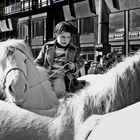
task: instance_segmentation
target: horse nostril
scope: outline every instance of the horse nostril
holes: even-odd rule
[[[12,88],[12,85],[9,86],[9,91],[12,92],[14,92]]]
[[[26,83],[25,86],[24,92],[28,91],[27,90],[27,86],[28,87]]]

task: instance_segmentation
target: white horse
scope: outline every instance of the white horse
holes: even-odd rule
[[[93,114],[104,114],[118,110],[126,107],[127,106],[140,101],[140,92],[139,94],[140,88],[140,54],[137,54],[128,58],[111,69],[107,73],[100,75],[91,75],[79,78],[80,79],[88,79],[89,85],[75,94],[71,97],[65,99],[59,106],[54,121],[56,126],[53,126],[57,133],[67,132],[71,132],[72,135],[76,134],[78,128],[87,118]],[[27,61],[28,55],[24,55],[22,46],[27,47],[22,42],[18,43],[15,40],[12,42],[16,42],[14,45],[10,42],[10,46],[8,42],[8,46],[5,52],[6,56],[1,60],[5,60],[0,62],[2,66],[2,70],[3,79],[6,79],[6,84],[6,88],[4,91],[6,92],[6,96],[12,95],[12,97],[18,96],[15,101],[21,101],[21,106],[26,107],[30,104],[29,99],[30,101],[32,97],[28,94],[35,94],[28,91],[34,90],[30,88],[38,85],[40,79],[29,84],[28,80],[29,72],[32,76],[32,72],[28,68],[29,64],[33,66],[29,58]],[[13,62],[18,60],[14,58],[20,58],[17,54],[23,55],[24,60],[22,65],[19,63]],[[49,96],[50,95],[47,91],[47,100],[49,97],[49,100],[54,99]],[[36,103],[38,103],[36,106],[40,103],[40,99],[36,99]],[[15,68],[16,64],[19,64],[18,68]],[[12,44],[16,47],[10,47]],[[37,75],[34,71],[34,77]],[[12,79],[12,72],[14,76]],[[50,107],[49,105],[48,109],[52,107],[53,105]],[[36,92],[37,88],[33,91]],[[6,67],[10,65],[10,68]],[[44,98],[44,94],[42,94],[42,95]],[[21,46],[19,49],[18,46]],[[17,87],[20,85],[20,88]],[[40,93],[36,93],[37,95]],[[38,70],[33,70],[36,71]],[[96,77],[96,82],[95,80]]]
[[[59,125],[60,120],[56,118],[51,118],[46,116],[42,116],[29,111],[21,108],[10,103],[4,102],[5,101],[0,101],[0,139],[3,140],[72,140],[72,136],[69,130],[65,131],[63,131],[63,123],[62,123]]]
[[[54,107],[58,105],[59,105],[59,101],[56,96],[55,92],[52,89],[49,79],[47,79],[48,75],[47,71],[43,68],[42,68],[38,66],[37,68],[33,62],[33,59],[31,52],[29,48],[26,43],[22,40],[11,39],[0,43],[0,79],[2,83],[3,87],[3,93],[5,93],[6,99],[6,101],[13,103],[22,107],[23,108],[34,111],[37,113],[39,112],[42,115],[43,111],[52,109],[52,113],[54,111]]]
[[[77,132],[78,127],[89,117],[94,114],[99,114],[97,115],[106,114],[115,111],[119,110],[137,102],[140,101],[140,55],[139,53],[127,58],[108,71],[107,73],[100,75],[89,75],[78,78],[81,80],[87,79],[85,80],[90,84],[75,94],[71,97],[67,98],[66,99],[59,107],[58,110],[59,114],[57,115],[60,119],[58,120],[62,120],[63,126],[65,130],[71,129],[71,133],[76,134]]]
[[[75,137],[75,140],[115,140],[139,140],[140,138],[139,129],[140,131],[140,102],[139,102],[124,108],[124,109],[103,115],[93,115],[86,120],[78,129],[78,131]]]

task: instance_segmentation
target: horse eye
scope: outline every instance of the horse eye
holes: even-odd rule
[[[27,59],[25,59],[24,62],[25,64],[27,61]]]

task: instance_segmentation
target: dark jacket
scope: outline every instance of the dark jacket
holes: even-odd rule
[[[45,43],[41,50],[38,56],[35,60],[34,62],[39,65],[42,66],[43,66],[50,71],[52,67],[53,63],[53,61],[55,54],[56,43],[55,42],[57,41],[49,41],[51,42],[47,42],[46,45]],[[84,64],[84,60],[82,58],[79,53],[78,48],[75,48],[77,47],[71,44],[68,47],[67,51],[66,49],[66,56],[65,54],[66,59],[66,63],[71,62],[73,62],[75,64],[75,68],[74,72],[75,72],[81,68]]]
[[[48,42],[42,47],[42,48],[38,56],[35,60],[34,62],[39,65],[42,66],[43,66],[50,72],[53,65],[53,60],[55,56],[56,42],[56,40]],[[72,44],[69,44],[69,45],[65,53],[65,60],[66,60],[65,64],[70,63],[68,62],[73,62],[75,65],[75,69],[70,72],[74,73],[80,69],[84,64],[84,60],[83,59],[80,55],[80,52],[77,47]],[[68,76],[68,78],[70,77],[72,76]],[[71,80],[70,78],[69,80]]]

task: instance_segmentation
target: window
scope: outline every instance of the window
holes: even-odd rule
[[[140,18],[140,9],[136,9],[134,10],[130,10],[129,14],[130,12],[130,15],[129,22],[130,20],[129,25],[130,29],[129,27],[130,31],[135,31],[140,30],[140,23],[138,19]]]
[[[120,13],[114,13],[109,15],[109,29],[110,33],[119,32],[124,32],[124,13],[122,12],[118,12]]]
[[[48,0],[38,0],[38,6],[41,7],[47,6],[48,2]]]
[[[23,11],[27,11],[31,9],[32,5],[32,0],[21,0],[22,6],[21,4],[22,10]]]
[[[78,30],[78,23],[77,19],[75,20],[70,20],[69,22],[73,27],[73,32],[72,30],[73,34],[77,34]]]
[[[35,38],[39,36],[43,36],[44,31],[43,20],[43,19],[40,20],[32,21],[32,38]]]
[[[85,18],[81,19],[81,23],[80,21],[81,25],[81,33],[83,34],[90,33],[94,33],[94,18],[92,17],[87,17],[89,18]]]
[[[73,26],[72,37],[72,42],[76,45],[78,46],[78,35],[77,37],[78,33],[77,35],[78,31],[78,20],[77,19],[69,21],[69,23]]]
[[[18,35],[20,39],[27,39],[28,37],[28,23],[26,22],[22,22],[24,23],[19,23],[19,35]]]

